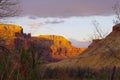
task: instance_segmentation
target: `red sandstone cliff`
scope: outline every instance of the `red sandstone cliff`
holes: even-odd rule
[[[50,47],[51,51],[52,49],[51,57],[55,59],[61,59],[73,57],[77,55],[78,55],[86,49],[84,48],[76,48],[71,45],[71,42],[66,39],[62,36],[52,35],[41,35],[36,38],[40,39],[44,39],[42,38],[47,39],[53,41],[53,42]],[[48,43],[47,46],[49,43],[48,41]]]
[[[5,44],[9,47],[8,48],[12,50],[15,49],[17,49],[22,47],[26,49],[29,49],[32,45],[33,47],[33,42],[36,47],[36,51],[35,52],[37,51],[42,52],[42,59],[45,60],[50,61],[54,61],[63,59],[73,57],[77,55],[78,55],[86,49],[84,48],[77,48],[73,47],[69,41],[63,37],[62,36],[50,35],[41,35],[37,37],[31,37],[31,34],[29,34],[23,33],[23,30],[21,26],[19,26],[8,24],[0,24],[0,33],[1,31],[0,36],[5,40]]]
[[[14,43],[13,45],[15,37],[15,33],[19,33],[19,34],[23,33],[23,30],[21,26],[19,26],[11,24],[0,24],[0,39],[4,39],[2,40],[5,41],[5,45],[11,49],[14,47]]]

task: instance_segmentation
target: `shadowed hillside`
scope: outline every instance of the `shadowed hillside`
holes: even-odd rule
[[[96,75],[95,74],[98,74],[98,76],[103,75],[103,77],[107,77],[107,80],[111,72],[111,68],[113,72],[115,67],[115,70],[117,67],[118,71],[117,70],[116,75],[119,74],[120,62],[120,24],[113,26],[113,30],[105,39],[97,40],[93,40],[93,43],[89,46],[87,50],[80,55],[76,57],[60,61],[61,62],[53,63],[46,65],[46,68],[44,72],[45,72],[45,76],[46,74],[49,75],[46,72],[46,70],[48,70],[54,73],[53,75],[51,74],[52,77],[54,74],[58,74],[57,71],[60,73],[62,73],[58,71],[60,70],[64,70],[69,77],[70,77],[70,75],[76,76],[76,78],[81,78],[76,75],[83,76],[85,79],[85,75],[89,73],[91,75],[87,75],[89,76],[92,75],[94,79],[92,80],[97,79],[97,77],[95,78]],[[53,70],[57,70],[56,72]],[[73,71],[74,73],[70,72]],[[93,74],[91,73],[96,73],[94,74]],[[103,73],[100,72],[102,71]],[[74,74],[75,73],[77,74]]]
[[[62,67],[64,66],[65,68],[65,66],[68,67],[66,66],[73,67],[81,67],[85,68],[83,67],[99,68],[108,67],[113,66],[120,67],[119,60],[120,62],[120,41],[119,43],[120,37],[120,24],[117,25],[113,27],[113,31],[104,39],[100,40],[93,40],[93,42],[88,48],[85,52],[82,53],[82,55],[80,55],[74,58],[64,60],[60,62],[54,64],[50,64],[52,67],[52,65],[56,66],[54,65],[58,66],[58,65]],[[62,65],[65,63],[66,63],[66,65]],[[76,65],[71,65],[74,64]],[[72,66],[69,66],[70,65]]]

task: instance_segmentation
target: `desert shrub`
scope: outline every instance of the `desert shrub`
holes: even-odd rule
[[[55,79],[58,80],[110,80],[110,76],[112,69],[113,68],[107,68],[97,69],[83,68],[64,68],[56,67],[51,69],[50,67],[49,68],[48,66],[44,72],[44,77],[41,78],[47,80],[45,79],[50,80],[52,79],[53,80]],[[115,79],[116,80],[120,80],[120,69],[118,68],[116,71],[114,80]]]
[[[35,62],[34,65],[34,69],[33,66],[33,57],[30,49],[19,48],[21,49],[13,51],[12,52],[12,53],[7,54],[9,55],[5,55],[2,53],[0,53],[0,79],[3,80],[39,80],[41,79],[40,75],[41,65],[43,64],[40,60],[40,55],[42,54],[39,54],[39,60],[38,57],[34,57]]]

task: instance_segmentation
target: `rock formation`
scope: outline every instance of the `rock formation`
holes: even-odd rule
[[[21,26],[18,26],[10,24],[0,24],[0,32],[1,30],[0,37],[3,38],[5,41],[5,43],[10,50],[18,49],[23,47],[24,49],[28,49],[35,45],[36,47],[35,52],[38,51],[36,52],[41,52],[42,54],[42,58],[43,60],[47,60],[48,62],[61,60],[67,58],[73,57],[77,55],[78,55],[86,49],[84,48],[76,48],[71,45],[70,41],[69,41],[63,37],[62,36],[50,35],[42,35],[35,37],[35,36],[33,37],[29,34],[23,33],[23,30]]]
[[[51,46],[50,47],[52,51],[51,56],[52,58],[60,60],[63,59],[73,57],[77,55],[78,55],[86,49],[84,48],[76,48],[71,45],[71,42],[66,39],[62,36],[50,35],[41,35],[36,38],[41,39],[49,39],[47,40],[53,41]],[[49,41],[46,45],[50,44],[50,43]]]
[[[21,26],[19,26],[11,24],[0,24],[0,31],[2,32],[6,32],[6,31],[11,33],[12,34],[17,33],[15,32],[23,33],[23,30]]]
[[[23,30],[21,26],[14,25],[10,24],[0,24],[0,39],[4,39],[2,40],[5,41],[5,45],[8,47],[10,48],[8,49],[12,49],[14,45],[13,42],[14,44],[15,33],[21,33],[19,34],[23,33]],[[1,40],[1,42],[2,42],[2,41]]]

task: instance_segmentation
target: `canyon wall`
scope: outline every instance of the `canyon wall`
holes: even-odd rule
[[[61,60],[67,58],[73,57],[78,55],[84,51],[86,49],[84,48],[76,48],[70,44],[72,43],[66,39],[62,36],[52,35],[45,35],[35,36],[31,36],[31,34],[27,34],[23,32],[23,28],[20,26],[18,26],[10,24],[0,24],[0,28],[1,34],[0,32],[0,37],[5,40],[5,45],[11,50],[16,50],[20,48],[29,49],[33,48],[34,45],[36,49],[34,49],[35,53],[37,52],[41,52],[42,54],[42,55],[41,59],[45,60],[49,62],[53,61],[52,62]]]

